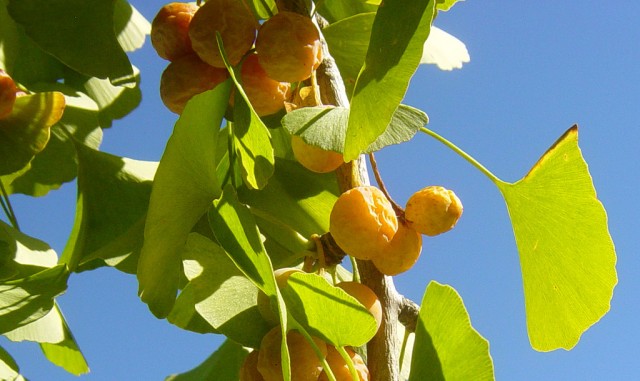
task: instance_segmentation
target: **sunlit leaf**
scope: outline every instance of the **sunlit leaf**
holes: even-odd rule
[[[49,140],[51,126],[58,122],[62,116],[65,106],[65,97],[59,92],[48,92],[22,96],[16,99],[12,114],[8,117],[0,120],[0,175],[6,175],[17,171],[29,164],[35,155],[43,150]]]
[[[377,12],[372,26],[370,42],[364,64],[357,79],[352,98],[345,143],[344,154],[346,161],[353,160],[375,141],[385,130],[405,95],[410,80],[418,66],[421,58],[423,45],[429,34],[431,23],[435,13],[435,0],[427,0],[404,2],[391,0],[386,2]]]
[[[72,271],[80,271],[87,266],[96,267],[95,261],[117,267],[124,271],[134,273],[137,265],[137,255],[142,245],[144,224],[151,191],[151,184],[158,164],[154,162],[146,162],[123,158],[95,150],[78,143],[76,146],[78,158],[78,191],[75,222],[65,249],[61,257],[61,263],[67,263]],[[134,258],[128,258],[133,254]]]
[[[298,323],[302,324],[311,334],[337,346],[358,346],[363,345],[375,335],[377,326],[374,318],[368,310],[354,298],[341,289],[330,284],[322,277],[316,274],[294,273],[288,278],[287,285],[281,290],[288,310]]]
[[[11,356],[4,348],[0,347],[0,379],[4,380],[15,381],[24,381],[24,378],[20,375],[18,366],[14,359]]]
[[[8,10],[13,19],[24,27],[27,34],[44,50],[75,70],[86,75],[109,79],[114,83],[122,83],[131,82],[133,78],[133,69],[115,34],[114,13],[115,2],[110,0],[10,0]]]
[[[274,0],[252,0],[247,2],[250,7],[258,19],[266,19],[277,13],[277,8]]]
[[[305,107],[289,113],[283,119],[283,125],[289,132],[300,136],[309,144],[328,150],[339,152],[343,152],[345,145],[345,141],[349,116],[349,109],[342,107]],[[409,140],[423,127],[428,123],[428,116],[422,111],[406,105],[400,105],[393,114],[390,122],[383,132],[373,143],[363,150],[363,153],[375,152],[387,146],[401,143]]]
[[[319,13],[331,23],[334,23],[345,18],[364,13],[369,13],[374,12],[378,9],[378,4],[367,1],[325,0],[317,3]]]
[[[89,372],[89,367],[74,337],[58,307],[53,310],[60,317],[59,323],[63,333],[63,340],[53,343],[44,342],[40,344],[42,350],[46,358],[54,364],[61,367],[71,374],[78,376]]]
[[[184,292],[188,291],[193,302],[195,311],[218,333],[224,334],[228,338],[247,347],[259,347],[261,338],[271,328],[261,316],[256,305],[258,290],[256,286],[242,274],[220,246],[200,234],[191,233],[188,239],[183,256],[185,272],[189,282],[178,298],[179,302]],[[179,311],[173,310],[170,317]]]
[[[548,351],[560,348],[570,349],[576,345],[582,333],[599,320],[609,309],[614,287],[617,282],[615,249],[608,231],[606,211],[597,197],[587,165],[578,146],[578,131],[576,125],[565,133],[541,158],[524,178],[514,183],[496,182],[505,199],[511,219],[520,257],[524,289],[528,332],[532,347],[537,350]]]
[[[54,307],[54,298],[66,290],[69,273],[65,265],[60,265],[24,278],[0,282],[0,333],[4,333],[33,322],[47,314]]]
[[[450,70],[462,68],[463,63],[467,63],[471,60],[468,51],[464,43],[450,34],[432,25],[429,36],[424,45],[422,57],[420,63],[435,64],[442,70]]]
[[[134,51],[142,47],[145,41],[146,37],[150,33],[151,27],[150,23],[126,0],[116,0],[114,6],[114,29],[120,46],[126,51]]]
[[[157,317],[165,317],[171,310],[175,300],[181,272],[181,251],[192,228],[209,207],[212,201],[220,195],[220,188],[216,172],[216,151],[219,130],[229,97],[229,82],[225,82],[214,89],[195,96],[187,104],[175,127],[161,160],[154,180],[145,228],[145,238],[138,265],[139,292],[143,301],[149,304],[151,310]]]
[[[470,319],[462,300],[457,292],[452,287],[432,281],[428,286],[423,299],[416,328],[410,375],[409,381],[433,380],[438,381],[494,380],[493,365],[489,350],[489,344],[471,325]]]
[[[245,357],[249,353],[248,350],[230,340],[226,340],[215,352],[196,368],[184,373],[167,377],[164,381],[207,381],[211,380],[222,381],[237,381],[239,378],[239,372]]]
[[[437,2],[436,7],[438,11],[447,11],[451,9],[458,1],[465,1],[463,0],[437,0]]]
[[[58,261],[57,253],[46,243],[23,233],[0,220],[0,280],[8,280],[25,278],[26,277],[55,266]]]

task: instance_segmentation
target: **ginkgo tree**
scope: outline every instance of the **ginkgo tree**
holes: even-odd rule
[[[345,380],[493,380],[495,375],[487,341],[474,329],[459,293],[436,279],[426,282],[423,300],[411,302],[395,289],[392,277],[366,255],[388,255],[388,249],[359,256],[331,235],[331,212],[338,199],[354,189],[371,189],[373,176],[381,196],[371,204],[389,203],[387,241],[407,233],[405,210],[394,202],[377,170],[374,153],[423,133],[447,146],[486,176],[505,199],[520,258],[528,334],[533,350],[573,349],[583,333],[607,312],[617,280],[615,250],[607,228],[607,218],[578,145],[578,126],[569,127],[518,182],[505,182],[445,137],[427,128],[427,113],[402,103],[413,75],[421,64],[435,64],[448,71],[470,60],[463,42],[432,25],[439,12],[449,11],[456,0],[319,0],[211,0],[183,7],[170,22],[183,28],[184,52],[203,69],[188,73],[190,77],[214,71],[216,80],[198,78],[197,90],[185,87],[180,73],[163,89],[180,114],[159,163],[121,157],[100,150],[102,131],[134,110],[141,101],[139,82],[143,72],[131,65],[127,54],[141,48],[153,26],[127,0],[101,1],[0,0],[0,73],[15,85],[7,98],[9,112],[0,119],[0,199],[6,219],[0,222],[0,331],[9,341],[36,341],[49,361],[78,376],[90,369],[56,301],[74,273],[108,266],[137,277],[140,298],[154,316],[193,333],[224,335],[227,340],[201,365],[190,372],[167,377],[174,380],[301,379],[302,363],[309,365],[308,379]],[[22,231],[11,204],[11,194],[42,196],[75,179],[77,186],[75,220],[64,251],[56,253],[47,243]],[[270,62],[259,34],[276,21],[312,25],[302,38],[313,62],[300,78],[263,80],[278,71],[290,76],[295,70],[276,70],[295,55]],[[340,158],[337,168],[319,171],[306,168],[291,145],[295,140],[316,157],[329,153]],[[11,355],[0,347],[0,379],[24,379]],[[199,11],[217,6],[233,11],[206,11],[214,17],[227,17],[236,29],[208,20],[191,29],[189,23]],[[276,110],[265,111],[254,82],[277,89]],[[356,281],[371,290],[378,308],[337,284]],[[161,33],[160,42],[173,43],[179,39]],[[248,46],[236,50],[245,33],[249,35]],[[299,345],[308,345],[310,355],[302,358]],[[172,56],[168,71],[180,58]]]

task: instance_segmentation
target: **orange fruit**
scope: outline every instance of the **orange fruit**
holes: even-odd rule
[[[153,20],[150,35],[151,42],[158,55],[163,58],[172,61],[182,56],[189,54],[193,52],[188,32],[190,22],[198,8],[194,3],[172,2],[162,7]]]
[[[0,119],[8,117],[11,113],[13,109],[15,102],[18,89],[15,84],[13,80],[4,70],[0,69]]]
[[[409,227],[425,235],[434,236],[450,230],[454,227],[461,216],[463,211],[463,207],[461,202],[454,192],[443,187],[439,186],[429,186],[413,194],[409,199],[406,205],[405,212],[405,217]]]

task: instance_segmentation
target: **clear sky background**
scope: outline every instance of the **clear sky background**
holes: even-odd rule
[[[637,346],[640,341],[640,284],[638,252],[639,179],[640,39],[640,5],[636,2],[568,1],[467,1],[440,15],[434,24],[465,41],[472,60],[460,70],[445,73],[432,66],[422,66],[414,76],[404,103],[426,110],[431,120],[429,127],[457,144],[504,180],[514,181],[523,176],[545,150],[573,124],[579,123],[579,144],[590,169],[598,195],[608,211],[610,231],[617,248],[619,284],[615,290],[610,313],[590,329],[572,351],[536,352],[530,348],[526,331],[522,287],[518,256],[505,205],[494,184],[458,156],[428,136],[416,136],[410,143],[384,149],[377,156],[382,176],[395,199],[403,204],[412,193],[427,185],[442,185],[455,190],[465,206],[463,217],[453,231],[438,237],[425,239],[422,257],[411,271],[396,278],[398,291],[419,302],[430,279],[454,286],[463,298],[474,326],[489,341],[497,380],[640,380]],[[67,293],[57,299],[93,371],[80,380],[163,380],[165,376],[194,368],[220,345],[223,337],[186,332],[154,317],[137,297],[137,279],[109,268],[72,275]],[[177,117],[163,108],[158,95],[159,76],[167,63],[156,56],[149,44],[130,58],[142,71],[143,102],[137,110],[105,132],[103,151],[143,160],[159,160]],[[47,242],[60,253],[72,226],[75,197],[75,182],[39,200],[18,196],[11,198],[24,232]],[[2,339],[0,344],[16,358],[24,375],[32,381],[77,379],[44,360],[36,343],[14,344]],[[151,21],[163,2],[133,0],[133,4]]]

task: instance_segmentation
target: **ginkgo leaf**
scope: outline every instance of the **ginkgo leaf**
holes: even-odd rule
[[[435,64],[442,70],[450,70],[462,68],[463,63],[468,63],[470,59],[469,53],[464,43],[455,37],[439,28],[432,26],[429,36],[424,45],[422,58],[419,63],[426,64]]]
[[[617,282],[615,249],[608,231],[606,211],[597,197],[587,165],[578,146],[578,129],[576,125],[565,133],[541,158],[525,177],[513,184],[494,179],[506,202],[511,219],[520,257],[524,289],[528,333],[532,347],[540,351],[547,351],[563,348],[568,350],[575,346],[583,332],[600,319],[609,309],[614,287]]]
[[[410,381],[434,380],[451,381],[482,380],[490,381],[494,380],[493,365],[489,350],[489,343],[473,328],[467,311],[459,294],[452,287],[432,281],[427,288],[421,306],[415,333],[415,341],[412,354]]]
[[[424,43],[427,39],[435,12],[435,0],[422,0],[409,2],[389,1],[379,8],[372,25],[370,41],[365,60],[354,87],[346,135],[344,153],[345,161],[353,160],[360,154],[384,132],[401,102],[407,90],[409,82],[419,64]]]
[[[240,345],[227,339],[214,353],[198,366],[184,373],[172,375],[166,378],[165,381],[206,381],[210,380],[223,381],[234,381],[238,380],[241,367],[246,356],[250,352]]]
[[[181,260],[181,251],[192,228],[205,213],[213,200],[219,196],[221,191],[216,171],[216,149],[218,142],[219,130],[229,97],[229,82],[225,82],[211,90],[195,96],[188,102],[181,116],[178,120],[161,159],[154,179],[145,226],[144,241],[138,264],[139,295],[157,317],[166,317],[172,309],[176,296],[182,271]]]

